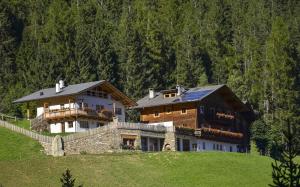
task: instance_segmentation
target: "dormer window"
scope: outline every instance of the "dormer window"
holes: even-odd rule
[[[161,114],[157,111],[154,112],[154,117],[159,117],[160,115]]]
[[[164,94],[164,98],[171,98],[176,96],[176,93],[166,93],[168,94]]]

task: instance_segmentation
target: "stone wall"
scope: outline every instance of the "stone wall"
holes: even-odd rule
[[[76,154],[85,153],[96,154],[106,152],[111,152],[114,150],[118,150],[120,146],[120,138],[118,135],[118,130],[116,129],[103,129],[103,131],[99,132],[98,133],[93,135],[87,136],[69,141],[63,142],[63,148],[65,152],[65,154]]]
[[[121,151],[122,137],[135,137],[135,142],[134,144],[136,148],[141,148],[141,137],[148,137],[155,138],[164,139],[163,150],[168,151],[176,151],[176,143],[175,132],[174,127],[170,127],[158,126],[134,123],[117,122],[113,122],[107,125],[87,131],[80,133],[76,133],[63,137],[58,136],[54,137],[45,136],[28,130],[26,130],[6,122],[0,121],[0,126],[2,126],[23,134],[39,141],[42,146],[43,146],[45,154],[50,155],[57,156],[61,156],[65,154],[78,154],[82,153],[97,154],[107,152],[117,152]]]

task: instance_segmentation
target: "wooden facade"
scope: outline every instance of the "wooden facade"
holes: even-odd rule
[[[145,107],[140,110],[140,121],[146,123],[152,123],[172,121],[177,130],[178,133],[183,134],[185,128],[189,134],[192,130],[195,137],[204,139],[232,143],[240,145],[246,149],[249,145],[249,126],[251,121],[246,117],[253,114],[251,109],[247,108],[231,91],[226,88],[218,91],[210,95],[201,101],[183,102],[175,104],[166,104],[158,106]]]
[[[183,103],[185,104],[172,105],[162,106],[147,108],[141,111],[140,121],[148,123],[167,121],[173,121],[176,127],[182,127],[195,129],[196,128],[197,120],[197,107],[196,103]]]

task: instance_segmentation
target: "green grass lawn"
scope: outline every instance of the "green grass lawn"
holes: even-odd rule
[[[23,120],[16,120],[18,121],[12,120],[7,121],[15,125],[25,129],[30,130],[30,121],[26,119],[21,119]]]
[[[0,183],[6,187],[15,186],[60,186],[59,178],[64,171],[69,168],[76,179],[76,183],[86,186],[167,186],[173,187],[180,186],[228,186],[232,187],[237,186],[260,186],[266,186],[272,181],[271,176],[271,158],[248,154],[214,152],[198,153],[180,153],[176,152],[146,153],[89,155],[76,155],[57,158],[42,155],[40,151],[41,147],[37,142],[26,137],[12,132],[0,127]]]

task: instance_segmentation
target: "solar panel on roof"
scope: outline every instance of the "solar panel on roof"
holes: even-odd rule
[[[202,98],[212,91],[214,91],[210,89],[210,90],[195,91],[186,93],[182,98],[182,101],[185,101],[198,100]]]

